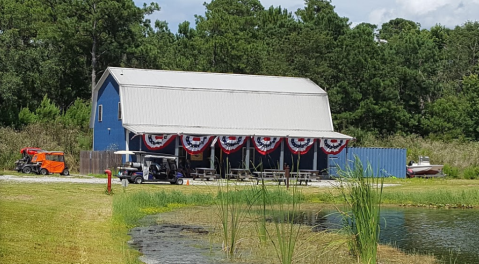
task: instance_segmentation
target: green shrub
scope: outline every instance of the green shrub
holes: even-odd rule
[[[459,169],[456,167],[452,166],[448,164],[445,164],[443,168],[443,172],[449,177],[454,178],[459,178]]]
[[[477,179],[479,176],[479,167],[475,167],[475,166],[473,167],[469,167],[464,170],[463,175],[464,179]]]

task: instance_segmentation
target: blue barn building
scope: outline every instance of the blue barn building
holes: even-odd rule
[[[334,131],[327,93],[309,79],[302,78],[174,71],[152,70],[108,67],[94,88],[90,125],[94,130],[93,150],[137,150],[150,151],[143,139],[143,135],[178,135],[174,141],[162,149],[153,152],[172,154],[189,161],[192,167],[224,168],[227,157],[231,167],[254,169],[260,164],[265,168],[283,168],[284,162],[295,168],[298,163],[300,169],[324,170],[328,168],[328,155],[321,151],[321,139],[328,139],[347,141],[353,138]],[[225,136],[293,138],[307,138],[316,139],[310,151],[300,156],[292,153],[285,140],[273,151],[265,155],[260,154],[249,139],[239,151],[226,155],[214,140],[202,153],[190,155],[184,150],[179,139],[181,135]],[[135,158],[126,156],[127,161]]]

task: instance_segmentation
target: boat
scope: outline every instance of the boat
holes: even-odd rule
[[[442,170],[444,165],[434,165],[430,164],[430,160],[428,156],[420,156],[419,158],[419,162],[416,163],[415,161],[410,161],[407,167],[408,171],[410,170],[413,174],[414,175],[433,175],[442,174]]]

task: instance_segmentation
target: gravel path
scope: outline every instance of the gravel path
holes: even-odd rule
[[[97,184],[107,184],[107,178],[96,178],[89,176],[74,175],[68,176],[36,176],[38,175],[26,176],[0,175],[0,181],[11,181],[33,183],[57,183],[61,182],[66,183],[74,183]],[[309,182],[307,186],[302,185],[302,187],[308,188],[315,187],[326,188],[337,187],[340,182],[333,180],[322,180],[320,181]],[[220,184],[218,183],[224,184],[224,181],[214,181],[194,180],[186,178],[184,180],[184,185],[209,185],[214,186]],[[246,182],[238,181],[230,181],[230,184],[245,185],[255,185],[257,181],[244,181]],[[121,184],[121,181],[117,177],[112,177],[112,184]],[[169,182],[159,182],[155,183],[143,183],[146,184],[165,184],[169,185]],[[271,185],[276,185],[279,183],[269,181],[264,184]],[[398,184],[384,184],[384,187],[400,185]]]
[[[41,183],[54,183],[63,182],[76,183],[99,184],[107,184],[107,178],[96,178],[88,176],[73,175],[69,176],[37,176],[39,175],[25,176],[0,175],[0,181],[9,181]],[[186,178],[184,180],[184,184],[193,185],[216,185],[220,182],[216,181],[193,180]],[[321,187],[331,187],[337,184],[337,181],[321,180],[323,181],[308,183],[308,186]],[[241,182],[231,181],[230,184],[245,185],[249,185],[256,184],[256,181],[251,181]],[[114,177],[112,179],[112,184],[121,184],[118,178]],[[275,185],[278,183],[272,182],[266,182],[267,185]],[[144,183],[147,184],[170,184],[161,182],[162,183]]]

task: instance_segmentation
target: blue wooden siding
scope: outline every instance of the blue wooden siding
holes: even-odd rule
[[[357,156],[361,161],[364,167],[370,164],[375,175],[376,176],[394,176],[398,178],[406,178],[406,149],[380,148],[345,148],[342,152],[337,155],[329,155],[329,159],[330,175],[337,176],[337,169],[338,167],[344,170],[348,167],[353,168],[355,156]]]
[[[107,78],[98,93],[97,107],[96,112],[94,128],[94,151],[109,150],[121,150],[125,149],[125,129],[123,128],[121,120],[118,119],[118,103],[120,102],[119,91],[119,86],[111,75],[107,77]],[[98,105],[103,105],[103,115],[101,123],[98,121]]]

